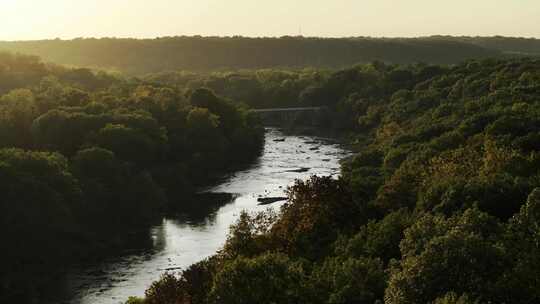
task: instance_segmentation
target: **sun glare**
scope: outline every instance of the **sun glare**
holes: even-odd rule
[[[224,1],[218,0],[149,0],[0,0],[0,40],[21,40],[55,38],[96,37],[152,37],[176,35],[215,35],[272,36],[297,35],[301,27],[303,35],[329,37],[366,36],[408,37],[440,34],[447,35],[472,35],[489,36],[493,35],[539,37],[540,33],[536,20],[540,12],[540,1],[482,0],[471,1],[463,0],[442,3],[423,0],[397,1],[386,0],[372,1],[344,0],[329,1],[317,0],[281,0],[256,2],[245,0]]]

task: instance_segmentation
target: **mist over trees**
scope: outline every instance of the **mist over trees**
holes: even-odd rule
[[[119,39],[111,38],[95,39],[55,40],[8,42],[0,42],[0,50],[5,50],[40,56],[47,61],[67,65],[115,70],[125,73],[139,75],[164,71],[183,70],[203,72],[223,70],[278,68],[344,68],[354,64],[367,63],[377,60],[387,63],[408,64],[421,62],[436,64],[456,64],[468,59],[495,57],[503,56],[507,52],[540,54],[540,46],[537,40],[527,41],[502,38],[471,38],[437,37],[413,38],[315,38],[294,37],[268,38],[183,36],[151,39]]]

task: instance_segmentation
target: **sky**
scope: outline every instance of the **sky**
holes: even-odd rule
[[[434,35],[505,36],[534,37],[540,38],[540,0],[191,0],[0,0],[0,40],[68,39],[80,37],[121,37],[150,38],[162,36],[196,35],[209,36],[229,36],[238,35],[254,37],[294,35],[329,37],[369,36],[376,37],[410,37]]]

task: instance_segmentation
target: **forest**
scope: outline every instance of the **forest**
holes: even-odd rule
[[[409,64],[420,62],[431,64],[456,64],[468,59],[474,59],[515,56],[538,56],[540,52],[540,40],[534,39],[498,37],[461,37],[439,36],[416,38],[378,38],[362,37],[340,38],[324,38],[293,36],[286,36],[278,38],[220,37],[182,36],[151,39],[85,38],[69,40],[13,41],[0,42],[0,50],[36,55],[49,62],[72,66],[79,66],[103,69],[139,76],[151,73],[180,70],[198,72],[224,71],[246,69],[284,68],[289,69],[315,68],[332,69],[346,68],[354,64],[380,61],[391,64]]]
[[[470,60],[458,65],[389,65],[378,62],[330,72],[304,89],[297,99],[315,105],[323,101],[333,109],[330,118],[340,130],[349,134],[358,152],[343,164],[341,178],[317,177],[295,183],[288,191],[289,200],[278,212],[244,213],[231,228],[226,243],[217,254],[178,273],[167,273],[147,289],[145,299],[131,298],[128,304],[187,303],[424,303],[447,304],[490,303],[536,303],[540,301],[540,102],[540,61],[536,59],[488,59]]]
[[[3,241],[0,280],[0,301],[23,303],[35,296],[35,285],[40,279],[28,274],[42,268],[43,280],[50,280],[49,273],[56,268],[89,259],[96,259],[137,239],[137,231],[144,231],[165,212],[192,209],[190,199],[199,187],[257,157],[262,146],[264,131],[257,118],[248,112],[244,105],[216,95],[209,89],[179,90],[171,87],[151,85],[139,80],[118,77],[83,69],[72,69],[44,63],[36,57],[1,53],[0,58],[0,209],[0,234]]]
[[[277,212],[243,213],[231,228],[223,248],[213,256],[178,273],[169,272],[147,289],[145,298],[130,298],[128,304],[227,303],[424,303],[447,304],[490,303],[536,303],[540,301],[540,60],[533,58],[472,59],[459,64],[392,64],[381,60],[340,69],[314,68],[292,69],[279,68],[245,71],[204,73],[163,71],[133,78],[113,73],[48,64],[33,56],[0,53],[0,226],[3,241],[0,301],[8,303],[26,302],[40,292],[26,273],[29,268],[68,264],[72,261],[96,258],[106,249],[123,246],[136,231],[146,228],[163,213],[184,208],[198,186],[257,157],[264,141],[264,129],[249,108],[309,105],[328,107],[325,127],[344,136],[355,146],[355,155],[343,162],[340,179],[321,176],[298,181],[287,190],[288,202]]]

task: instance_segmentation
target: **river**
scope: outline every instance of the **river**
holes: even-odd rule
[[[67,298],[63,303],[90,304],[113,304],[122,303],[130,296],[143,296],[145,289],[163,273],[168,270],[177,271],[214,254],[224,244],[230,224],[233,224],[242,210],[253,212],[265,209],[269,206],[259,206],[257,201],[258,197],[283,197],[285,189],[297,179],[305,179],[312,175],[327,175],[338,176],[340,167],[339,161],[347,156],[349,152],[333,140],[319,137],[286,135],[276,129],[267,129],[264,151],[259,159],[250,167],[227,176],[217,185],[205,190],[205,192],[228,193],[234,194],[233,199],[221,208],[199,220],[190,220],[180,216],[176,218],[164,218],[162,222],[151,229],[152,248],[144,250],[133,249],[127,254],[90,267],[86,266],[72,271],[67,278]],[[274,203],[270,208],[278,208],[284,203]]]

